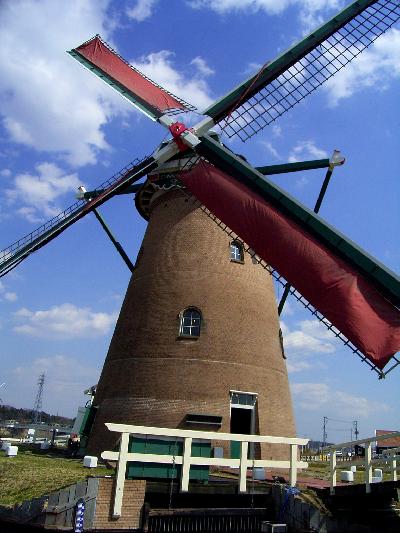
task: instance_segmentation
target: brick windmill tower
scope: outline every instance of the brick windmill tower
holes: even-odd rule
[[[294,436],[295,430],[287,373],[279,333],[279,324],[272,278],[245,249],[242,242],[223,231],[203,210],[200,203],[170,181],[179,171],[175,163],[160,171],[150,179],[168,176],[161,189],[148,180],[136,196],[136,205],[139,212],[149,222],[105,362],[94,401],[97,411],[89,442],[89,451],[94,453],[113,448],[115,435],[109,432],[104,424],[110,422],[162,427],[219,430],[226,432],[286,436]]]

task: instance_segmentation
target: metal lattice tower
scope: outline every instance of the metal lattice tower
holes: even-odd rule
[[[44,372],[39,376],[38,381],[38,389],[35,400],[34,409],[33,424],[37,424],[41,422],[41,410],[42,406],[43,392],[45,378],[45,374]]]

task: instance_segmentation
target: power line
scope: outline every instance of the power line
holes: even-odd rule
[[[353,441],[353,433],[354,431],[355,438],[354,440],[358,440],[359,431],[358,428],[358,420],[351,421],[347,421],[335,419],[324,416],[323,419],[323,447],[326,445],[328,436],[327,430],[328,426],[328,422],[332,422],[346,424],[350,427],[346,428],[328,428],[332,431],[345,432],[350,431],[350,440]]]

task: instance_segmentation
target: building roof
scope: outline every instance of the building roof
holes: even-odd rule
[[[394,437],[381,441],[377,441],[377,446],[381,448],[384,447],[392,448],[395,447],[400,447],[400,437]],[[377,437],[383,435],[385,435],[389,433],[393,433],[396,431],[392,430],[376,430],[375,433]]]

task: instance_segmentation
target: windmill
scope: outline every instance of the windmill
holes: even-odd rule
[[[265,176],[297,170],[289,165],[255,168],[218,141],[210,132],[218,125],[228,137],[238,136],[245,141],[276,120],[346,65],[400,18],[400,2],[391,0],[365,1],[353,3],[313,33],[261,68],[259,72],[234,89],[203,112],[204,118],[191,128],[176,119],[177,114],[192,110],[191,106],[156,84],[128,64],[98,36],[70,51],[71,55],[121,94],[153,120],[169,129],[172,139],[158,147],[152,156],[134,162],[94,191],[81,191],[80,200],[29,235],[2,251],[0,269],[3,276],[31,253],[49,242],[91,211],[102,221],[96,208],[117,194],[137,192],[137,204],[145,215],[152,197],[161,189],[180,187],[199,201],[210,220],[235,234],[259,262],[323,323],[382,378],[400,363],[396,353],[400,347],[399,297],[400,289],[396,276],[315,214],[286,193]],[[340,158],[322,162],[303,162],[297,169],[326,167],[330,173]],[[147,174],[148,180],[138,187],[136,183]],[[123,251],[114,238],[115,245],[123,256]]]

